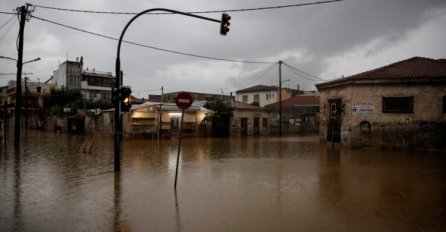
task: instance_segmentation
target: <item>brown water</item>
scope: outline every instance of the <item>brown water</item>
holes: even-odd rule
[[[178,178],[177,194],[173,189],[178,141],[165,140],[160,142],[147,140],[125,141],[123,148],[122,171],[116,175],[113,171],[113,147],[112,138],[74,136],[30,131],[18,153],[10,145],[2,148],[0,158],[0,231],[446,231],[446,153],[419,152],[335,149],[319,145],[316,137],[272,137],[217,139],[184,139]],[[76,151],[83,144],[92,145],[89,152]]]

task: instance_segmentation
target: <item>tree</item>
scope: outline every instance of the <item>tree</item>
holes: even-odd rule
[[[43,108],[46,115],[61,115],[63,112],[63,108],[69,104],[74,102],[82,98],[80,90],[71,90],[67,88],[61,88],[59,89],[53,88],[50,90],[50,94],[43,97]]]
[[[90,100],[83,99],[80,90],[78,89],[73,90],[65,88],[55,89],[57,88],[52,88],[49,95],[43,97],[43,111],[45,115],[59,115],[63,114],[63,108],[66,107],[70,108],[71,110],[69,114],[76,114],[77,109],[108,109],[113,107],[113,106],[110,100]]]
[[[206,120],[212,123],[212,137],[228,137],[230,133],[230,120],[233,115],[233,111],[232,107],[228,106],[224,101],[220,99],[216,99],[215,101],[209,101],[203,106],[208,109],[212,111],[206,116]]]

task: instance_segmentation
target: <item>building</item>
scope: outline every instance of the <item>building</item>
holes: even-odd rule
[[[79,58],[76,58],[76,61],[70,61],[68,60],[59,65],[57,70],[53,71],[52,82],[59,88],[77,89],[81,91],[82,96],[86,99],[97,100],[111,100],[111,90],[115,83],[115,78],[111,72],[103,72],[94,70],[83,69],[83,57]]]
[[[52,80],[55,85],[60,88],[61,87],[65,87],[69,89],[80,89],[81,87],[82,76],[83,66],[83,57],[81,57],[80,60],[76,57],[76,61],[71,61],[67,60],[61,64],[59,66],[57,70],[53,71],[53,76]]]
[[[318,131],[319,118],[318,118],[320,106],[319,105],[319,96],[313,95],[307,95],[303,96],[295,96],[291,98],[284,100],[281,104],[278,102],[264,106],[271,112],[271,117],[272,124],[278,124],[280,107],[281,107],[282,117],[282,122],[286,122],[282,126],[283,131],[290,133],[302,132],[306,131],[309,132],[313,132]]]
[[[214,94],[206,93],[195,92],[191,92],[185,91],[190,94],[195,102],[200,101],[211,101],[217,99],[221,99],[224,101],[228,101],[233,99],[234,97],[231,95]],[[158,95],[152,96],[154,97],[149,96],[149,99],[153,99],[154,100],[159,99],[163,102],[175,103],[175,100],[176,96],[181,92],[172,92],[168,93],[165,93],[158,97]]]
[[[100,72],[93,70],[89,71],[83,71],[82,74],[81,85],[80,87],[82,96],[86,99],[97,100],[111,100],[111,90],[115,84],[115,78],[111,72]]]
[[[39,115],[40,110],[43,108],[43,96],[50,94],[51,88],[54,88],[55,84],[50,84],[42,83],[39,81],[30,81],[26,76],[22,82],[22,91],[21,96],[22,100],[21,109],[21,124],[29,128],[34,128],[38,127]],[[15,111],[16,99],[16,80],[10,80],[7,85],[0,88],[1,92],[0,96],[3,107],[0,108],[1,114],[8,118],[7,120],[9,127],[13,126],[15,121],[13,116]]]
[[[256,85],[251,87],[243,89],[236,91],[236,100],[248,104],[256,104],[261,107],[263,107],[266,105],[274,103],[279,101],[279,87],[275,86],[260,85]],[[296,95],[299,91],[287,88],[282,88],[281,95],[282,93],[281,99],[282,101]]]
[[[260,135],[265,135],[269,134],[269,116],[268,111],[261,107],[252,105],[237,101],[232,101],[233,114],[230,125],[231,125],[230,131],[231,135],[237,136]]]
[[[182,136],[199,136],[202,130],[201,125],[208,111],[205,108],[201,107],[199,103],[194,102],[190,108],[184,111],[184,118],[182,128],[180,125],[182,110],[177,107],[175,103],[144,102],[143,104],[132,106],[131,112],[124,115],[123,126],[124,132],[134,137],[144,137],[159,138],[159,136],[166,138],[178,135],[180,130],[182,130]]]
[[[419,57],[415,57],[401,61],[379,68],[354,75],[318,84],[316,86],[320,93],[321,122],[320,127],[320,140],[338,143],[347,146],[374,146],[405,147],[419,147],[429,149],[445,149],[444,139],[446,135],[446,59],[437,60]]]

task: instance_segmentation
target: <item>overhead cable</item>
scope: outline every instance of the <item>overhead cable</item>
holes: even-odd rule
[[[305,3],[293,4],[276,6],[262,7],[251,8],[237,9],[217,10],[199,11],[192,11],[186,13],[197,14],[217,13],[228,12],[237,12],[252,11],[269,10],[286,8],[307,6],[323,4],[343,1],[345,0],[328,0],[326,1],[311,2]],[[105,14],[129,15],[135,15],[140,12],[124,12],[104,11],[82,10],[77,9],[73,9],[54,7],[49,6],[35,5],[36,7],[54,10],[74,12],[82,13]],[[147,13],[152,15],[169,14],[175,14],[173,13]]]
[[[255,82],[263,77],[273,69],[277,64],[277,62],[274,63],[268,67],[252,75],[252,77],[246,79],[241,81],[242,82],[236,83],[236,86],[238,87],[226,88],[225,87],[224,91],[232,90],[232,89],[236,90],[236,88],[240,89],[245,88],[242,86],[246,86],[249,83],[255,83]]]
[[[15,24],[17,21],[13,21],[5,31],[0,37],[0,41],[2,40],[11,29]],[[16,17],[14,14],[13,18]]]
[[[13,19],[15,18],[15,15],[13,16],[3,24],[0,26],[0,30],[5,26]]]
[[[301,77],[305,78],[309,80],[316,81],[325,81],[325,80],[318,77],[310,74],[294,67],[288,64],[287,64],[284,62],[283,64],[297,75]],[[309,76],[308,78],[298,74],[295,72],[298,72],[307,76]]]
[[[138,46],[152,49],[165,52],[176,54],[193,57],[213,60],[222,61],[241,63],[264,64],[274,63],[276,62],[264,61],[257,61],[239,60],[223,58],[214,57],[194,54],[166,49],[152,46],[138,43],[124,40],[122,42]],[[41,18],[33,15],[32,18],[33,18],[46,22],[78,31],[105,38],[117,41],[120,41],[118,40],[120,39],[109,36],[101,34],[70,26],[60,23]]]

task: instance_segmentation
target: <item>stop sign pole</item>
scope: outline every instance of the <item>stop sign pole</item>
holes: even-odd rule
[[[177,106],[182,110],[181,116],[180,127],[179,136],[179,140],[177,158],[176,167],[175,178],[174,187],[175,191],[176,191],[179,162],[180,153],[182,137],[182,132],[184,116],[185,110],[189,108],[192,104],[193,100],[191,95],[189,93],[185,92],[180,92],[176,97],[175,101]]]

